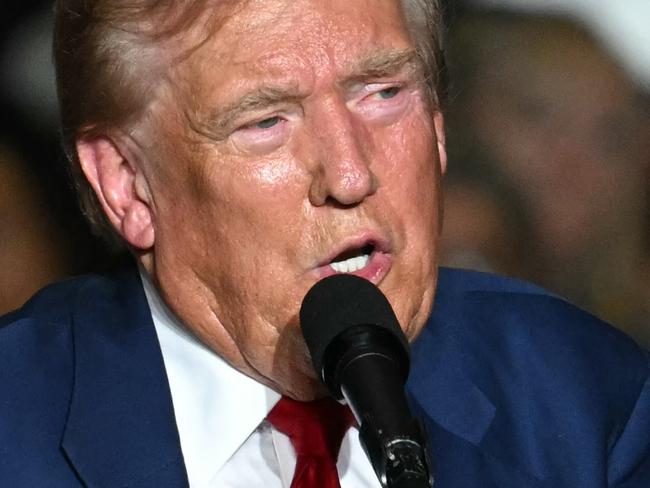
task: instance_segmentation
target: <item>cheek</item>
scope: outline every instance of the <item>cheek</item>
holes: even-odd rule
[[[422,176],[422,172],[427,173],[431,168],[431,161],[436,159],[437,149],[435,132],[433,126],[433,116],[425,112],[421,104],[414,104],[415,108],[401,121],[377,133],[375,137],[375,142],[388,159],[387,163],[391,170],[408,178],[411,175]]]
[[[288,157],[261,162],[244,164],[237,161],[222,165],[205,173],[206,180],[201,183],[201,196],[195,204],[202,208],[197,212],[204,216],[199,223],[204,247],[205,267],[212,267],[214,273],[220,277],[224,291],[237,295],[240,301],[255,301],[273,303],[266,295],[273,293],[273,286],[289,288],[290,283],[285,282],[295,278],[290,265],[294,247],[300,235],[304,218],[302,212],[305,192],[301,174]]]
[[[299,209],[304,177],[287,151],[275,154],[273,158],[252,158],[248,155],[233,154],[232,147],[221,151],[207,152],[188,166],[184,174],[178,177],[184,180],[185,192],[178,193],[186,195],[195,211],[211,217],[204,222],[210,227],[220,228],[220,233],[228,233],[236,238],[240,235],[265,232],[271,220],[291,217],[291,209]]]
[[[379,142],[385,162],[381,177],[384,188],[389,195],[401,218],[415,221],[420,220],[422,225],[428,224],[436,225],[438,208],[440,172],[436,141],[432,126],[424,122],[422,116],[410,120],[400,128],[385,135]],[[421,229],[409,229],[416,232]]]
[[[280,189],[291,185],[292,181],[294,181],[296,176],[296,170],[294,165],[290,164],[283,160],[274,160],[256,167],[250,174],[250,181],[246,184],[251,188],[255,188],[263,192],[262,197],[266,196],[265,194],[278,196],[276,192]]]
[[[432,300],[436,277],[436,242],[440,227],[439,222],[440,174],[436,140],[431,126],[421,120],[412,121],[401,129],[386,135],[378,145],[387,157],[381,177],[385,200],[395,222],[399,223],[401,237],[398,252],[398,262],[395,267],[393,277],[386,285],[386,293],[390,297],[401,324],[410,338],[415,337],[425,320]]]

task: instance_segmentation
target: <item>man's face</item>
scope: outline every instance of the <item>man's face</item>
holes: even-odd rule
[[[243,2],[208,40],[175,66],[152,109],[154,139],[149,141],[145,169],[152,195],[155,232],[152,272],[167,303],[205,343],[234,366],[283,393],[305,400],[321,394],[299,331],[298,313],[302,297],[317,280],[336,272],[352,272],[377,284],[390,300],[409,339],[416,337],[429,314],[436,281],[436,242],[439,225],[439,184],[442,125],[440,116],[433,117],[398,0],[279,0],[263,2]]]

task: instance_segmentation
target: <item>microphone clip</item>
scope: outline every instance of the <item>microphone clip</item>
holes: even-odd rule
[[[429,457],[424,426],[418,419],[412,419],[407,433],[399,436],[388,436],[374,425],[372,418],[366,416],[360,427],[359,436],[363,447],[383,488],[433,488],[434,484],[433,472]]]

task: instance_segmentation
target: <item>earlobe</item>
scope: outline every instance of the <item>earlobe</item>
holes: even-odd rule
[[[128,207],[122,220],[121,233],[125,240],[135,247],[143,250],[151,248],[154,243],[154,235],[153,224],[151,218],[151,213],[149,207],[140,201],[135,201]]]
[[[145,250],[153,246],[154,240],[154,229],[150,203],[146,197],[148,192],[141,187],[146,184],[139,168],[132,162],[130,157],[111,138],[104,136],[78,139],[76,144],[77,152],[83,172],[94,190],[103,208],[104,212],[113,226],[128,244],[138,249]]]
[[[437,110],[434,116],[434,127],[438,148],[439,158],[441,170],[442,174],[445,174],[447,169],[447,161],[446,140],[446,136],[444,122],[444,117],[441,111]]]

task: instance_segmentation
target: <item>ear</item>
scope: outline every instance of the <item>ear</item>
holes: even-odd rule
[[[106,136],[77,139],[76,148],[82,170],[95,192],[109,221],[126,242],[136,249],[145,250],[152,248],[155,239],[150,194],[146,180],[141,170],[128,155],[127,150],[121,150],[119,145],[112,139]]]
[[[445,130],[444,121],[444,117],[441,111],[437,110],[434,115],[434,127],[438,148],[439,158],[442,175],[446,173],[447,167],[446,135]]]

